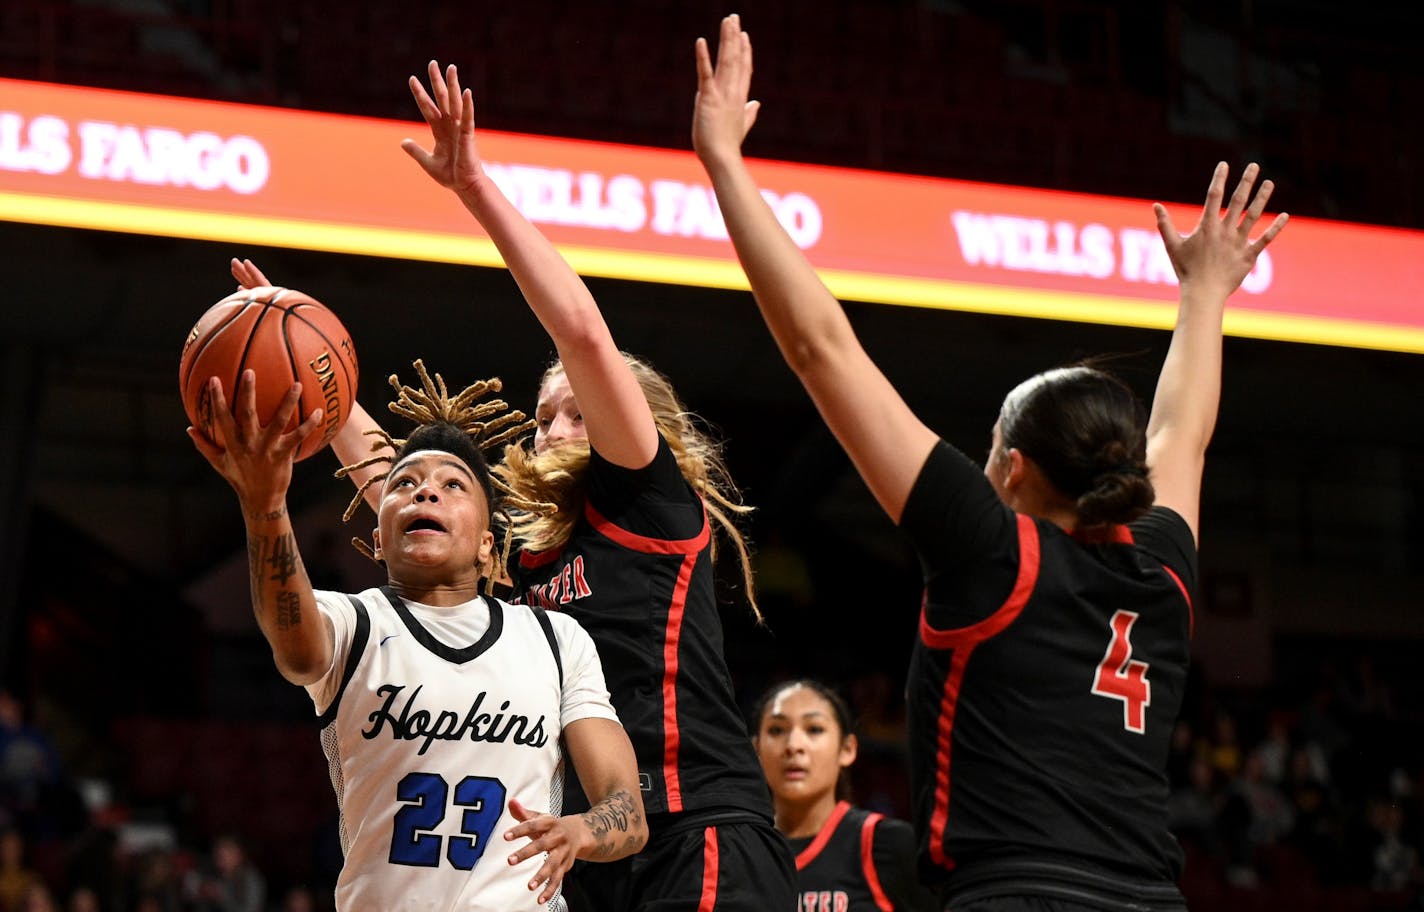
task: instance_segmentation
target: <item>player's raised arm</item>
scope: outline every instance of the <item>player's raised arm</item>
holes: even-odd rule
[[[343,466],[355,466],[377,455],[394,455],[375,434],[381,428],[374,418],[357,402],[353,400],[349,417],[333,437],[330,445]],[[240,288],[250,288],[272,284],[251,259],[233,258],[229,267]],[[383,469],[380,465],[374,464],[344,472],[346,476],[359,488]],[[379,509],[380,489],[374,485],[365,489],[364,499],[374,512]]]
[[[483,169],[474,134],[474,109],[471,91],[461,88],[455,66],[448,66],[443,74],[435,60],[429,63],[430,92],[413,76],[410,80],[411,91],[434,136],[434,149],[427,150],[414,140],[406,139],[401,146],[436,182],[453,191],[489,234],[531,308],[555,344],[580,408],[590,444],[609,462],[629,468],[641,468],[651,461],[657,449],[657,431],[643,392],[616,345],[591,293],[550,242],[509,202]]]
[[[1258,239],[1251,240],[1251,232],[1263,213],[1274,188],[1272,182],[1264,181],[1252,199],[1252,189],[1260,168],[1254,163],[1247,165],[1224,213],[1222,207],[1229,166],[1219,163],[1212,178],[1200,220],[1189,236],[1179,236],[1164,206],[1154,205],[1159,229],[1180,283],[1180,303],[1176,326],[1158,382],[1147,431],[1147,459],[1158,502],[1178,512],[1197,536],[1201,482],[1205,453],[1215,427],[1221,390],[1223,312],[1226,300],[1253,268],[1258,256],[1285,226],[1288,216],[1282,212]]]
[[[747,101],[753,62],[750,41],[735,15],[723,19],[715,66],[705,40],[697,41],[698,91],[692,143],[711,180],[731,238],[763,316],[784,357],[811,396],[826,423],[844,447],[882,508],[898,523],[910,491],[937,437],[920,421],[864,351],[838,301],[824,285],[764,201],[742,158],[741,145],[756,116],[759,103]]]
[[[299,553],[286,501],[295,452],[305,440],[320,432],[322,409],[315,409],[296,429],[284,433],[297,408],[301,385],[294,384],[268,426],[260,426],[256,414],[254,373],[248,369],[238,383],[236,416],[230,412],[220,380],[210,379],[214,417],[223,442],[222,446],[194,427],[187,430],[198,450],[236,491],[246,524],[253,607],[260,627],[271,647],[279,672],[291,683],[303,685],[317,681],[330,667],[333,655],[333,630],[317,608],[312,588]]]

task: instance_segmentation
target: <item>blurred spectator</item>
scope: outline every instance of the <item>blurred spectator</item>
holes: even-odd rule
[[[67,912],[102,912],[102,907],[96,892],[88,887],[80,886],[70,893],[67,905]]]
[[[194,872],[184,890],[197,912],[263,912],[265,905],[265,879],[247,857],[245,848],[234,835],[224,835],[216,839],[213,845],[211,861],[207,869]]]
[[[275,912],[317,912],[317,905],[315,893],[310,888],[303,885],[293,887],[287,891],[280,906],[276,908]]]
[[[1167,763],[1167,772],[1169,787],[1173,790],[1190,788],[1192,782],[1191,765],[1199,755],[1195,739],[1195,731],[1191,721],[1184,717],[1179,719],[1175,724],[1170,742]]]
[[[1219,817],[1225,801],[1217,771],[1203,754],[1189,759],[1185,783],[1172,791],[1168,800],[1168,827],[1185,843],[1190,843],[1211,857],[1221,859],[1223,848],[1219,825]]]
[[[1284,782],[1287,776],[1289,758],[1292,752],[1291,730],[1292,720],[1289,714],[1278,709],[1268,713],[1265,738],[1252,750],[1258,755],[1262,769],[1262,774],[1266,780],[1278,785]]]
[[[1402,840],[1404,817],[1403,809],[1397,802],[1382,798],[1371,799],[1367,818],[1375,837],[1371,855],[1372,863],[1370,886],[1376,890],[1401,891],[1419,880],[1419,855],[1417,849]]]
[[[0,801],[22,820],[31,819],[37,814],[43,793],[60,779],[60,768],[56,752],[45,734],[27,723],[23,705],[9,690],[0,690]]]
[[[17,910],[23,908],[27,894],[33,886],[43,884],[39,874],[27,866],[25,856],[25,844],[23,836],[16,830],[10,829],[0,834],[0,910]]]
[[[1213,766],[1224,776],[1230,778],[1235,776],[1240,769],[1243,761],[1242,751],[1239,743],[1236,720],[1231,714],[1224,710],[1219,710],[1215,717],[1212,740],[1210,746],[1210,756]]]
[[[25,894],[21,905],[16,908],[22,912],[60,912],[58,907],[50,890],[43,882],[37,882],[30,885]]]

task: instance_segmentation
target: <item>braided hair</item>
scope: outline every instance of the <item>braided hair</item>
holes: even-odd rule
[[[510,509],[532,514],[548,513],[553,506],[519,496],[492,473],[486,455],[534,429],[534,423],[522,411],[511,409],[503,399],[480,401],[503,388],[499,378],[478,381],[451,397],[442,375],[429,373],[421,359],[412,362],[421,382],[420,389],[403,385],[394,373],[388,379],[397,396],[388,406],[391,413],[414,421],[417,426],[406,439],[397,439],[379,427],[365,432],[374,438],[370,457],[339,469],[336,478],[383,463],[392,468],[409,453],[431,449],[450,453],[467,464],[484,491],[492,527],[497,521],[505,528],[502,545],[495,551],[496,566],[502,566],[508,551],[512,526]],[[389,468],[363,481],[342,517],[349,522],[370,488],[388,478]],[[378,560],[370,543],[355,537],[351,543],[368,558]],[[488,576],[491,585],[495,575]]]

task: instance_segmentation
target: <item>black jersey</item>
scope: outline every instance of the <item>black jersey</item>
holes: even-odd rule
[[[518,600],[569,613],[590,634],[599,652],[611,698],[636,752],[645,811],[650,815],[715,809],[748,811],[770,822],[770,795],[737,704],[723,656],[723,633],[713,585],[710,526],[702,500],[685,480],[666,441],[660,440],[656,456],[648,467],[632,471],[613,465],[592,451],[587,476],[585,514],[562,549],[522,555],[512,571]],[[569,794],[565,799],[575,808],[587,806],[581,795]]]
[[[915,843],[912,829],[907,823],[854,807],[841,800],[816,836],[789,840],[797,868],[797,912],[927,912],[938,907],[930,892],[920,885],[915,874]]]
[[[1089,539],[1071,536],[1053,524],[1009,511],[975,464],[943,441],[932,451],[908,499],[902,521],[925,566],[926,590],[907,688],[916,828],[922,879],[944,884],[949,898],[962,901],[1004,893],[1056,896],[1109,908],[1180,908],[1181,850],[1166,828],[1166,757],[1187,674],[1196,555],[1192,534],[1180,515],[1160,506],[1129,526],[1112,527]]]

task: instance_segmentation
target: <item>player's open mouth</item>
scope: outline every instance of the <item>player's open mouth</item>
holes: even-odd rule
[[[421,532],[432,532],[443,533],[449,531],[445,527],[433,519],[425,517],[421,517],[412,521],[405,529],[406,534]]]

